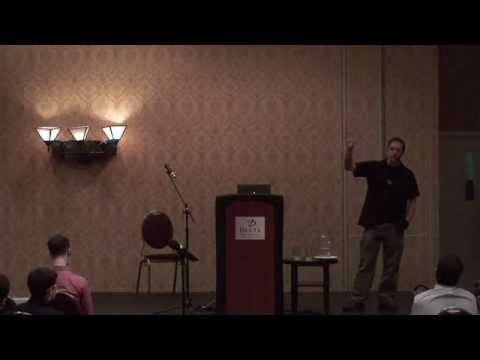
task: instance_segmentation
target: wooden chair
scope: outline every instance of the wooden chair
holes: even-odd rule
[[[186,257],[193,262],[199,260],[189,252],[188,254],[180,243],[173,239],[173,226],[168,216],[162,212],[154,211],[145,216],[142,226],[142,234],[143,242],[141,252],[142,257],[139,263],[136,288],[137,295],[140,289],[140,284],[142,272],[144,266],[148,266],[148,292],[151,293],[151,268],[152,264],[174,264],[174,275],[172,293],[176,292],[177,269],[179,265],[182,271],[182,296],[184,291],[184,281],[185,263]],[[151,248],[158,250],[169,248],[174,252],[164,253],[145,254],[145,248],[147,245]]]

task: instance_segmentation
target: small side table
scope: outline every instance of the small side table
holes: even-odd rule
[[[324,258],[292,258],[284,259],[283,262],[286,265],[290,265],[291,271],[291,307],[292,313],[296,313],[298,306],[298,287],[323,287],[324,312],[328,315],[330,312],[330,265],[338,263],[338,257],[326,257]],[[323,267],[323,283],[317,282],[298,282],[298,267]]]

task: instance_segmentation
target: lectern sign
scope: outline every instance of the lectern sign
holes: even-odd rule
[[[265,240],[265,217],[240,217],[236,216],[235,219],[235,240]]]

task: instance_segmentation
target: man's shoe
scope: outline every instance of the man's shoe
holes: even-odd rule
[[[364,310],[365,308],[365,304],[362,302],[351,300],[350,301],[346,303],[343,307],[343,311],[346,312],[359,312]]]

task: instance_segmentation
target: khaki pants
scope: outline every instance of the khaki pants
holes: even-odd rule
[[[392,299],[397,291],[399,270],[402,255],[404,246],[403,235],[398,232],[393,224],[388,223],[369,228],[364,231],[361,241],[360,252],[360,263],[358,272],[355,279],[351,298],[355,301],[365,301],[368,297],[374,277],[376,263],[381,245],[383,245],[383,272],[379,288],[379,300],[386,299]]]

